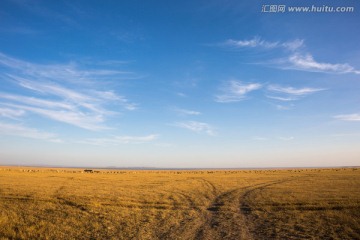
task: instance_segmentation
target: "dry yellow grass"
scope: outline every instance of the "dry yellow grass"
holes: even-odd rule
[[[57,169],[0,167],[0,239],[360,239],[360,169],[322,169],[223,171],[113,171],[101,170],[97,173],[84,173],[79,169]]]

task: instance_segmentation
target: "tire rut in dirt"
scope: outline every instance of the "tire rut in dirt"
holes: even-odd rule
[[[206,216],[206,220],[203,225],[199,228],[197,233],[194,239],[252,239],[246,227],[246,220],[242,213],[239,210],[239,197],[241,196],[242,188],[237,188],[220,194],[216,196],[211,204],[207,209]]]
[[[262,219],[260,225],[258,220],[254,215],[253,212],[255,210],[251,203],[252,202],[251,197],[252,195],[262,191],[263,190],[269,187],[280,184],[282,184],[299,178],[285,178],[287,179],[283,179],[255,185],[247,188],[243,193],[241,197],[240,206],[240,210],[245,219],[249,224],[248,223],[249,229],[249,234],[253,236],[253,239],[269,239],[269,237],[269,236],[264,236],[261,234],[262,230],[266,227],[270,227],[271,228],[272,227],[267,225],[271,224],[265,220],[267,219]],[[270,238],[272,238],[275,236],[271,236]]]

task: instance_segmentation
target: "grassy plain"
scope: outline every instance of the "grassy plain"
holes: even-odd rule
[[[97,173],[85,173],[80,169],[58,169],[7,167],[0,167],[0,239],[360,239],[360,168],[336,169],[307,169],[219,171],[128,171],[101,170]]]

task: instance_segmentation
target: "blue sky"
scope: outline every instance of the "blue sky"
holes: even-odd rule
[[[39,165],[146,167],[212,167],[217,168],[246,167],[354,166],[360,164],[360,1],[229,1],[80,1],[3,0],[0,5],[0,164]],[[327,6],[354,7],[354,12],[332,13],[265,13],[261,11],[263,4],[294,6]]]

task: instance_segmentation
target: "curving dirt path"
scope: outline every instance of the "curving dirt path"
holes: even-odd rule
[[[183,239],[202,239],[206,240],[225,239],[248,239],[246,240],[256,239],[254,234],[249,227],[253,225],[250,218],[248,216],[251,211],[251,209],[247,202],[249,201],[250,195],[254,192],[276,184],[280,184],[292,180],[287,178],[281,180],[271,181],[240,188],[237,188],[222,192],[213,185],[210,181],[203,179],[202,180],[211,186],[213,193],[215,193],[210,205],[202,213],[202,222],[195,232],[184,229],[184,231],[181,235]]]

